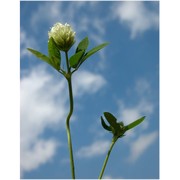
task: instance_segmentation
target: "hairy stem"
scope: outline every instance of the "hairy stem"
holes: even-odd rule
[[[111,143],[107,154],[102,167],[100,174],[98,179],[102,179],[102,177],[104,173],[108,160],[111,152],[114,145],[117,140],[117,138],[113,138]]]

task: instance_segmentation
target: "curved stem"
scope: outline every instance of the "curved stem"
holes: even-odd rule
[[[71,169],[72,179],[75,179],[75,169],[73,155],[72,141],[71,138],[70,123],[70,119],[73,113],[73,95],[72,88],[71,75],[69,66],[68,61],[68,56],[67,52],[65,52],[66,56],[67,72],[68,70],[69,75],[67,79],[68,83],[69,95],[70,104],[70,108],[69,113],[66,120],[66,128],[68,141],[69,153],[70,157],[70,161]]]
[[[113,138],[110,146],[107,154],[103,164],[102,169],[101,171],[98,179],[102,179],[102,177],[104,173],[108,160],[111,152],[114,145],[117,140],[117,138]]]

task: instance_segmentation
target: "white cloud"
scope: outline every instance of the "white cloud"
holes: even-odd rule
[[[126,123],[124,124],[128,124],[139,118],[143,116],[146,116],[146,120],[142,123],[140,127],[141,129],[145,129],[148,127],[149,123],[149,119],[148,117],[152,114],[154,109],[154,104],[147,98],[150,96],[151,88],[150,84],[146,79],[142,78],[143,79],[138,79],[135,83],[135,87],[130,91],[133,91],[133,95],[134,93],[138,94],[139,101],[137,103],[130,106],[125,103],[124,101],[120,100],[118,106],[119,104],[118,115],[119,113],[118,119],[122,120]],[[133,130],[126,132],[130,135],[129,137],[134,134],[134,130],[132,129]]]
[[[119,19],[121,23],[125,24],[130,30],[131,32],[131,38],[135,38],[138,34],[142,33],[150,29],[157,29],[159,25],[159,17],[158,13],[157,8],[149,9],[147,7],[146,2],[134,1],[130,1],[126,2],[122,2],[118,4],[116,3],[112,10],[113,10],[114,17]]]
[[[116,179],[124,179],[122,177],[118,177],[118,178],[116,176],[116,178],[110,175],[105,175],[101,178],[104,179],[110,179],[108,180]]]
[[[112,179],[112,176],[106,175],[102,177],[104,178],[102,179]]]
[[[142,116],[151,114],[153,111],[153,104],[145,99],[141,99],[140,102],[132,107],[126,107],[126,105],[122,102],[118,103],[120,104],[120,116],[119,116],[124,122],[128,124],[129,123],[137,119],[138,118],[142,117]]]
[[[48,139],[44,139],[42,136],[46,129],[55,127],[64,128],[65,126],[65,119],[69,109],[68,104],[69,103],[67,89],[67,83],[63,80],[58,77],[55,77],[51,74],[43,67],[46,67],[42,65],[37,67],[36,67],[28,72],[22,73],[21,84],[21,145],[21,173],[23,174],[24,171],[30,171],[49,161],[53,157],[59,144],[60,146],[62,142],[56,141],[58,140],[52,138]],[[90,86],[92,90],[91,93],[95,93],[103,87],[105,81],[102,76],[89,72],[84,71],[80,72],[77,72],[76,78],[76,89],[74,95],[79,97],[85,93],[89,92]]]
[[[126,106],[124,102],[120,101],[119,104],[119,114],[118,119],[124,122],[125,125],[129,124],[134,121],[138,119],[143,116],[146,116],[145,121],[139,126],[137,127],[141,130],[147,129],[149,125],[149,116],[152,114],[154,106],[153,105],[153,104],[145,99],[141,99],[139,103],[131,107]],[[137,135],[136,131],[135,129],[131,129],[131,130],[126,132],[127,137],[125,139],[126,142],[128,142]]]
[[[154,142],[158,135],[158,132],[156,131],[148,133],[148,134],[144,132],[148,128],[150,121],[150,117],[152,114],[154,110],[154,105],[150,100],[149,102],[148,97],[152,94],[148,93],[151,92],[151,87],[149,82],[145,79],[138,79],[135,84],[135,86],[133,90],[133,94],[136,93],[139,95],[139,101],[137,104],[129,106],[124,102],[123,101],[119,101],[119,111],[118,109],[119,114],[118,119],[124,121],[125,125],[126,125],[143,116],[147,116],[142,124],[138,126],[138,132],[137,129],[130,129],[132,130],[126,132],[126,137],[122,140],[129,145],[130,149],[130,154],[128,160],[129,162],[133,162],[137,160],[148,148]]]
[[[21,169],[22,173],[25,171],[29,171],[36,168],[50,159],[55,153],[56,147],[57,149],[57,144],[55,140],[51,139],[44,140],[40,136],[48,126],[59,123],[59,126],[62,126],[67,112],[67,104],[66,106],[67,97],[58,92],[64,92],[64,82],[58,82],[52,78],[54,77],[46,72],[42,66],[33,69],[28,75],[24,76],[21,80]]]
[[[21,171],[30,171],[37,168],[41,164],[43,164],[50,160],[51,158],[55,153],[56,148],[57,146],[57,142],[53,140],[45,140],[47,141],[41,140],[40,139],[34,143],[32,148],[28,147],[30,146],[24,147],[24,148],[21,152],[21,158],[26,159],[21,161],[21,167],[22,167]]]
[[[105,175],[104,174],[103,179],[115,179],[111,177],[113,176],[108,175]]]
[[[77,74],[76,72],[73,80],[75,82],[73,83],[74,93],[77,97],[78,96],[82,95],[83,92],[90,93],[88,94],[96,93],[100,88],[106,84],[106,82],[105,80],[101,75],[93,73],[86,71],[79,71]]]
[[[93,17],[93,15],[90,19],[89,16],[84,10],[81,10],[83,7],[88,6],[92,8],[88,9],[92,11],[91,13],[95,12],[96,10],[96,6],[98,2],[87,2],[83,1],[69,2],[66,3],[66,7],[64,2],[56,1],[58,2],[43,2],[33,14],[31,18],[31,25],[32,27],[36,27],[36,31],[37,30],[41,23],[48,23],[51,27],[54,23],[58,22],[67,23],[71,24],[77,33],[77,34],[81,34],[83,32],[87,33],[87,31],[91,28],[92,28],[96,31],[95,34],[103,35],[105,32],[104,23],[102,19],[103,18]],[[81,18],[80,22],[76,20],[79,18],[79,13],[77,12],[80,12]],[[93,32],[88,32],[91,33]]]
[[[149,83],[146,79],[140,78],[142,79],[138,79],[136,82],[135,88],[136,92],[140,95],[146,94],[146,95],[150,93],[151,92],[151,88]]]
[[[33,27],[37,27],[34,30],[38,29],[38,26],[45,21],[51,23],[49,22],[54,23],[57,21],[61,21],[64,17],[64,14],[60,12],[62,12],[62,3],[60,2],[41,2],[41,5],[37,7],[39,8],[33,13],[33,14],[31,18],[31,26]]]
[[[94,157],[99,155],[103,155],[103,154],[107,153],[110,143],[110,141],[104,140],[99,140],[97,141],[96,141],[89,145],[85,146],[81,148],[77,151],[76,155],[81,158],[89,158]]]
[[[131,143],[130,148],[131,148],[130,151],[130,156],[128,160],[130,161],[128,162],[133,162],[138,159],[149,146],[154,143],[154,142],[158,136],[158,132],[156,131],[152,132],[148,134],[145,134],[141,135],[138,139]]]
[[[32,37],[28,36],[25,30],[24,31],[22,27],[21,29],[20,36],[20,42],[21,50],[21,54],[20,52],[21,57],[27,56],[31,56],[32,54],[27,51],[28,46],[29,47],[33,47],[36,48],[37,46],[35,39]]]

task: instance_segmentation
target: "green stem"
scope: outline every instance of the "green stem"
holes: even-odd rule
[[[65,51],[66,60],[67,72],[70,73],[70,70],[68,57],[68,53],[69,52]]]
[[[66,120],[66,128],[68,141],[69,153],[70,157],[70,161],[71,169],[72,179],[75,179],[75,169],[73,155],[73,150],[71,137],[70,126],[70,119],[73,113],[73,96],[72,87],[71,76],[68,60],[68,56],[67,52],[65,52],[66,54],[66,58],[67,68],[69,76],[67,77],[66,78],[68,82],[69,96],[70,104],[70,108],[69,113]]]
[[[107,154],[103,164],[102,169],[101,171],[98,179],[102,179],[102,177],[104,173],[108,160],[111,152],[114,145],[117,140],[117,138],[113,138],[110,146]]]

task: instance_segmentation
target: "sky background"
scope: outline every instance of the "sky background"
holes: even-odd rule
[[[67,115],[69,107],[67,84],[63,77],[52,68],[29,53],[25,48],[29,47],[47,54],[47,50],[48,32],[55,22],[70,23],[76,32],[76,43],[71,50],[70,55],[74,52],[78,42],[86,36],[88,36],[90,42],[89,49],[97,45],[106,41],[111,42],[108,46],[88,59],[74,75],[73,80],[73,87],[75,102],[75,106],[71,124],[76,171],[77,178],[97,178],[100,171],[111,140],[111,135],[101,127],[100,116],[106,111],[113,113],[119,120],[123,120],[126,124],[142,116],[146,116],[145,122],[130,132],[126,133],[126,136],[118,141],[113,150],[108,163],[104,174],[104,178],[140,178],[144,179],[151,178],[159,178],[159,2],[20,2],[20,26],[21,30],[20,34],[21,62],[20,66],[21,70],[21,140],[21,178],[29,179],[62,178],[71,178],[69,163],[69,157],[65,127],[65,119]]]

